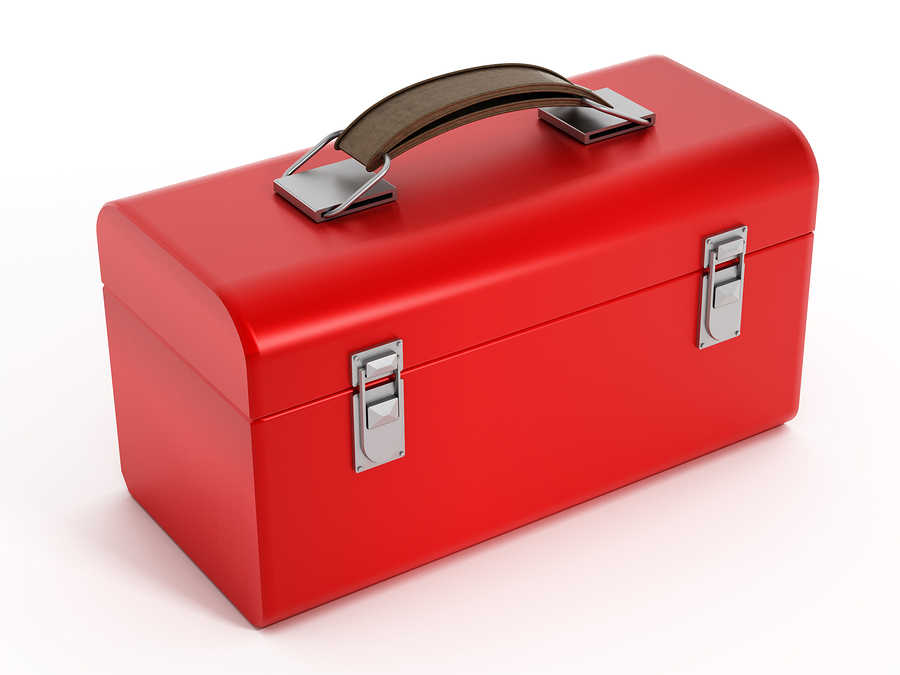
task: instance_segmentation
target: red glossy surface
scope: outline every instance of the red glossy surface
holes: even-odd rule
[[[146,323],[150,325],[213,387],[245,415],[249,416],[247,370],[241,342],[230,315],[216,294],[118,211],[105,208],[100,220],[100,247],[102,276],[107,288],[114,289],[117,297]]]
[[[252,623],[263,626],[783,423],[795,415],[798,403],[817,184],[816,164],[802,135],[785,119],[671,62],[657,56],[574,78],[594,88],[608,86],[658,113],[657,127],[584,147],[539,121],[532,111],[498,117],[454,131],[405,153],[391,173],[401,201],[324,224],[314,224],[272,192],[271,182],[296,154],[108,204],[98,222],[122,467],[130,492]],[[352,463],[349,353],[398,337],[404,340],[406,457],[358,475]],[[750,228],[741,336],[703,351],[696,348],[702,238],[742,224]]]
[[[265,621],[262,610],[255,491],[249,421],[208,385],[144,324],[108,291],[104,292],[122,472],[130,493],[253,624]]]
[[[406,340],[406,364],[420,364],[698,269],[702,237],[744,223],[750,227],[749,246],[754,251],[813,230],[817,182],[815,162],[803,136],[786,119],[662,57],[652,57],[573,78],[593,88],[608,86],[656,111],[659,120],[654,128],[585,147],[538,120],[534,111],[508,114],[457,129],[405,153],[392,168],[390,178],[400,189],[398,202],[317,225],[272,192],[272,182],[295,158],[297,153],[112,203],[99,216],[101,261],[121,254],[107,232],[128,220],[218,297],[234,323],[242,346],[215,362],[203,363],[185,354],[205,377],[225,392],[245,369],[249,388],[246,401],[231,399],[248,417],[259,418],[347,388],[346,357],[355,350],[401,336]],[[104,264],[104,280],[115,292],[124,282],[147,307],[162,302],[153,279],[108,277]],[[153,328],[184,354],[182,317],[161,307],[155,313]],[[220,330],[201,321],[193,330],[194,353],[222,339]],[[327,148],[313,162],[328,163],[342,154]]]

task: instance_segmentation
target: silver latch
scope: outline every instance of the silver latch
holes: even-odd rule
[[[351,377],[353,386],[359,388],[353,399],[354,449],[354,466],[357,473],[394,460],[405,455],[403,388],[401,376],[403,365],[402,341],[398,340],[351,355]],[[392,379],[370,389],[369,384],[388,377]]]
[[[702,283],[698,340],[698,348],[703,349],[738,336],[741,330],[741,319],[745,274],[745,256],[747,248],[747,226],[741,227],[709,237],[705,240],[703,250],[703,266],[709,270]],[[736,262],[721,269],[717,267],[733,261]]]

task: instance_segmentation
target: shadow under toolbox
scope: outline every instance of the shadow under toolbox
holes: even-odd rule
[[[576,86],[547,70],[513,64],[460,71],[410,87],[378,103],[302,163],[292,154],[110,203],[99,215],[98,232],[122,470],[130,493],[253,624],[267,625],[783,423],[795,415],[798,404],[818,178],[814,157],[802,134],[785,118],[663,57],[650,57],[580,76]]]

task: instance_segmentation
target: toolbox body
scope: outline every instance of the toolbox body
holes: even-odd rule
[[[802,135],[788,120],[667,59],[653,56],[572,79],[592,89],[608,87],[656,113],[656,126],[590,145],[577,143],[527,110],[494,117],[451,131],[407,152],[391,170],[397,201],[317,224],[273,191],[272,183],[297,157],[296,153],[111,203],[99,214],[98,233],[122,470],[130,493],[253,624],[267,625],[791,420],[798,407],[818,177],[814,156]],[[350,358],[378,345],[402,343],[402,368],[382,388],[402,377],[403,453],[380,466],[358,467],[359,392]],[[739,335],[703,348],[704,240],[729,230],[745,232]],[[318,167],[343,157],[327,146],[309,164]]]

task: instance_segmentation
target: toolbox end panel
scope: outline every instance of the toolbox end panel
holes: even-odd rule
[[[233,321],[221,298],[139,227],[120,204],[111,203],[104,206],[98,217],[97,229],[102,281],[121,301],[191,365],[217,390],[245,415],[250,415],[245,351]]]
[[[106,289],[104,294],[121,465],[126,484],[132,496],[253,625],[262,625],[264,618],[260,587],[260,572],[249,422],[209,386],[118,300]]]
[[[797,414],[813,237],[812,233],[749,255],[742,335],[704,351],[696,347],[697,309],[702,275],[699,271],[436,362],[404,371],[407,453],[402,459],[357,475],[352,465],[351,392],[252,423],[265,623],[277,621],[784,423]]]

